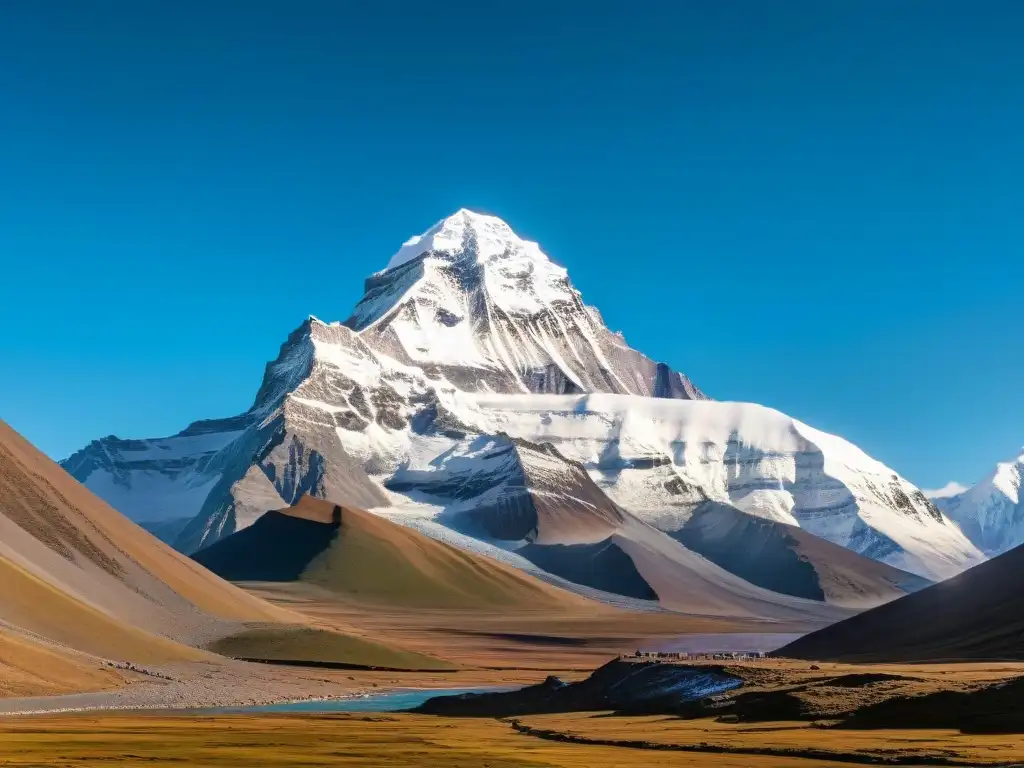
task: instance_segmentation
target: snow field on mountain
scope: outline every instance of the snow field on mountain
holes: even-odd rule
[[[682,481],[699,487],[710,499],[731,503],[752,514],[795,524],[845,547],[869,528],[898,546],[877,559],[930,578],[944,578],[985,559],[963,534],[923,501],[912,499],[917,490],[891,470],[840,438],[815,430],[775,410],[754,404],[641,398],[623,395],[492,395],[455,392],[441,399],[456,416],[482,433],[504,433],[536,442],[550,442],[568,459],[581,462],[600,486],[618,503],[666,531],[681,527],[693,506],[688,497],[678,504],[664,483],[645,482],[647,473],[674,474]],[[892,506],[907,500],[906,514],[893,514]],[[672,508],[679,510],[673,521]]]

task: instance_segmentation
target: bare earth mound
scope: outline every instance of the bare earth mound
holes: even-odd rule
[[[776,654],[795,658],[860,661],[1024,660],[1024,593],[1020,588],[1020,579],[1024,571],[1024,548],[1019,547],[946,581],[810,634],[779,650]]]
[[[196,561],[223,577],[240,581],[305,581],[361,601],[398,606],[442,608],[526,608],[550,610],[585,604],[585,600],[486,557],[463,551],[366,512],[305,496],[292,508],[264,515],[255,524],[193,555]]]

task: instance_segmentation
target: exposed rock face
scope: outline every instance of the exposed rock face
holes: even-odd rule
[[[197,422],[173,437],[150,440],[119,440],[113,436],[94,442],[61,463],[66,470],[129,517],[147,525],[188,516],[192,520],[172,543],[187,553],[247,526],[266,511],[291,505],[307,493],[361,506],[387,506],[387,497],[348,452],[336,428],[342,422],[365,428],[372,423],[397,424],[393,392],[381,385],[367,397],[365,390],[342,374],[335,365],[318,360],[316,345],[356,339],[346,327],[325,325],[311,318],[290,335],[276,360],[269,364],[252,407],[245,414],[228,419]],[[330,410],[306,404],[317,397],[326,397],[338,405]],[[354,344],[348,347],[354,358],[371,353]]]
[[[460,211],[404,245],[385,270],[367,279],[366,294],[344,325],[310,318],[294,331],[270,364],[251,408],[239,417],[197,423],[171,438],[137,441],[103,438],[63,462],[80,481],[133,519],[154,523],[187,516],[193,518],[174,543],[190,553],[249,525],[264,512],[292,505],[303,493],[367,509],[393,504],[410,521],[431,517],[451,530],[502,548],[591,545],[614,540],[656,594],[672,591],[683,604],[692,600],[666,585],[667,574],[701,573],[710,582],[730,575],[671,539],[707,501],[731,505],[753,515],[794,525],[867,557],[934,579],[947,576],[984,558],[953,524],[910,484],[848,443],[761,406],[711,402],[683,375],[646,357],[606,328],[597,310],[585,305],[564,270],[494,217]],[[764,591],[748,584],[734,588],[759,600]],[[672,569],[651,566],[652,547],[659,562],[676,561]],[[628,593],[647,592],[635,583]]]

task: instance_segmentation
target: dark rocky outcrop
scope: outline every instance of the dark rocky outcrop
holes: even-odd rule
[[[420,713],[454,716],[493,717],[578,711],[598,711],[611,710],[638,713],[664,713],[685,711],[686,704],[739,687],[742,683],[741,679],[717,667],[638,662],[616,660],[602,666],[582,682],[568,683],[551,676],[542,683],[515,691],[434,697],[414,710]]]

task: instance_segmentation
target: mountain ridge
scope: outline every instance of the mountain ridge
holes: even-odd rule
[[[503,477],[497,435],[555,445],[554,476],[569,481],[580,465],[600,494],[653,530],[672,534],[707,500],[736,506],[744,512],[793,524],[860,554],[931,579],[947,576],[985,558],[949,520],[911,484],[849,443],[758,405],[712,402],[682,374],[647,358],[605,327],[598,311],[586,305],[564,269],[498,219],[461,210],[403,246],[385,269],[368,277],[365,295],[345,323],[325,323],[310,315],[288,338],[267,368],[250,410],[236,417],[195,422],[173,438],[93,444],[70,457],[65,464],[84,483],[130,516],[181,514],[191,519],[173,541],[180,550],[192,553],[249,526],[267,511],[289,507],[306,493],[343,505],[419,516],[426,507],[443,523],[473,505],[484,505],[516,495],[516,470]],[[586,506],[572,505],[572,526]]]

